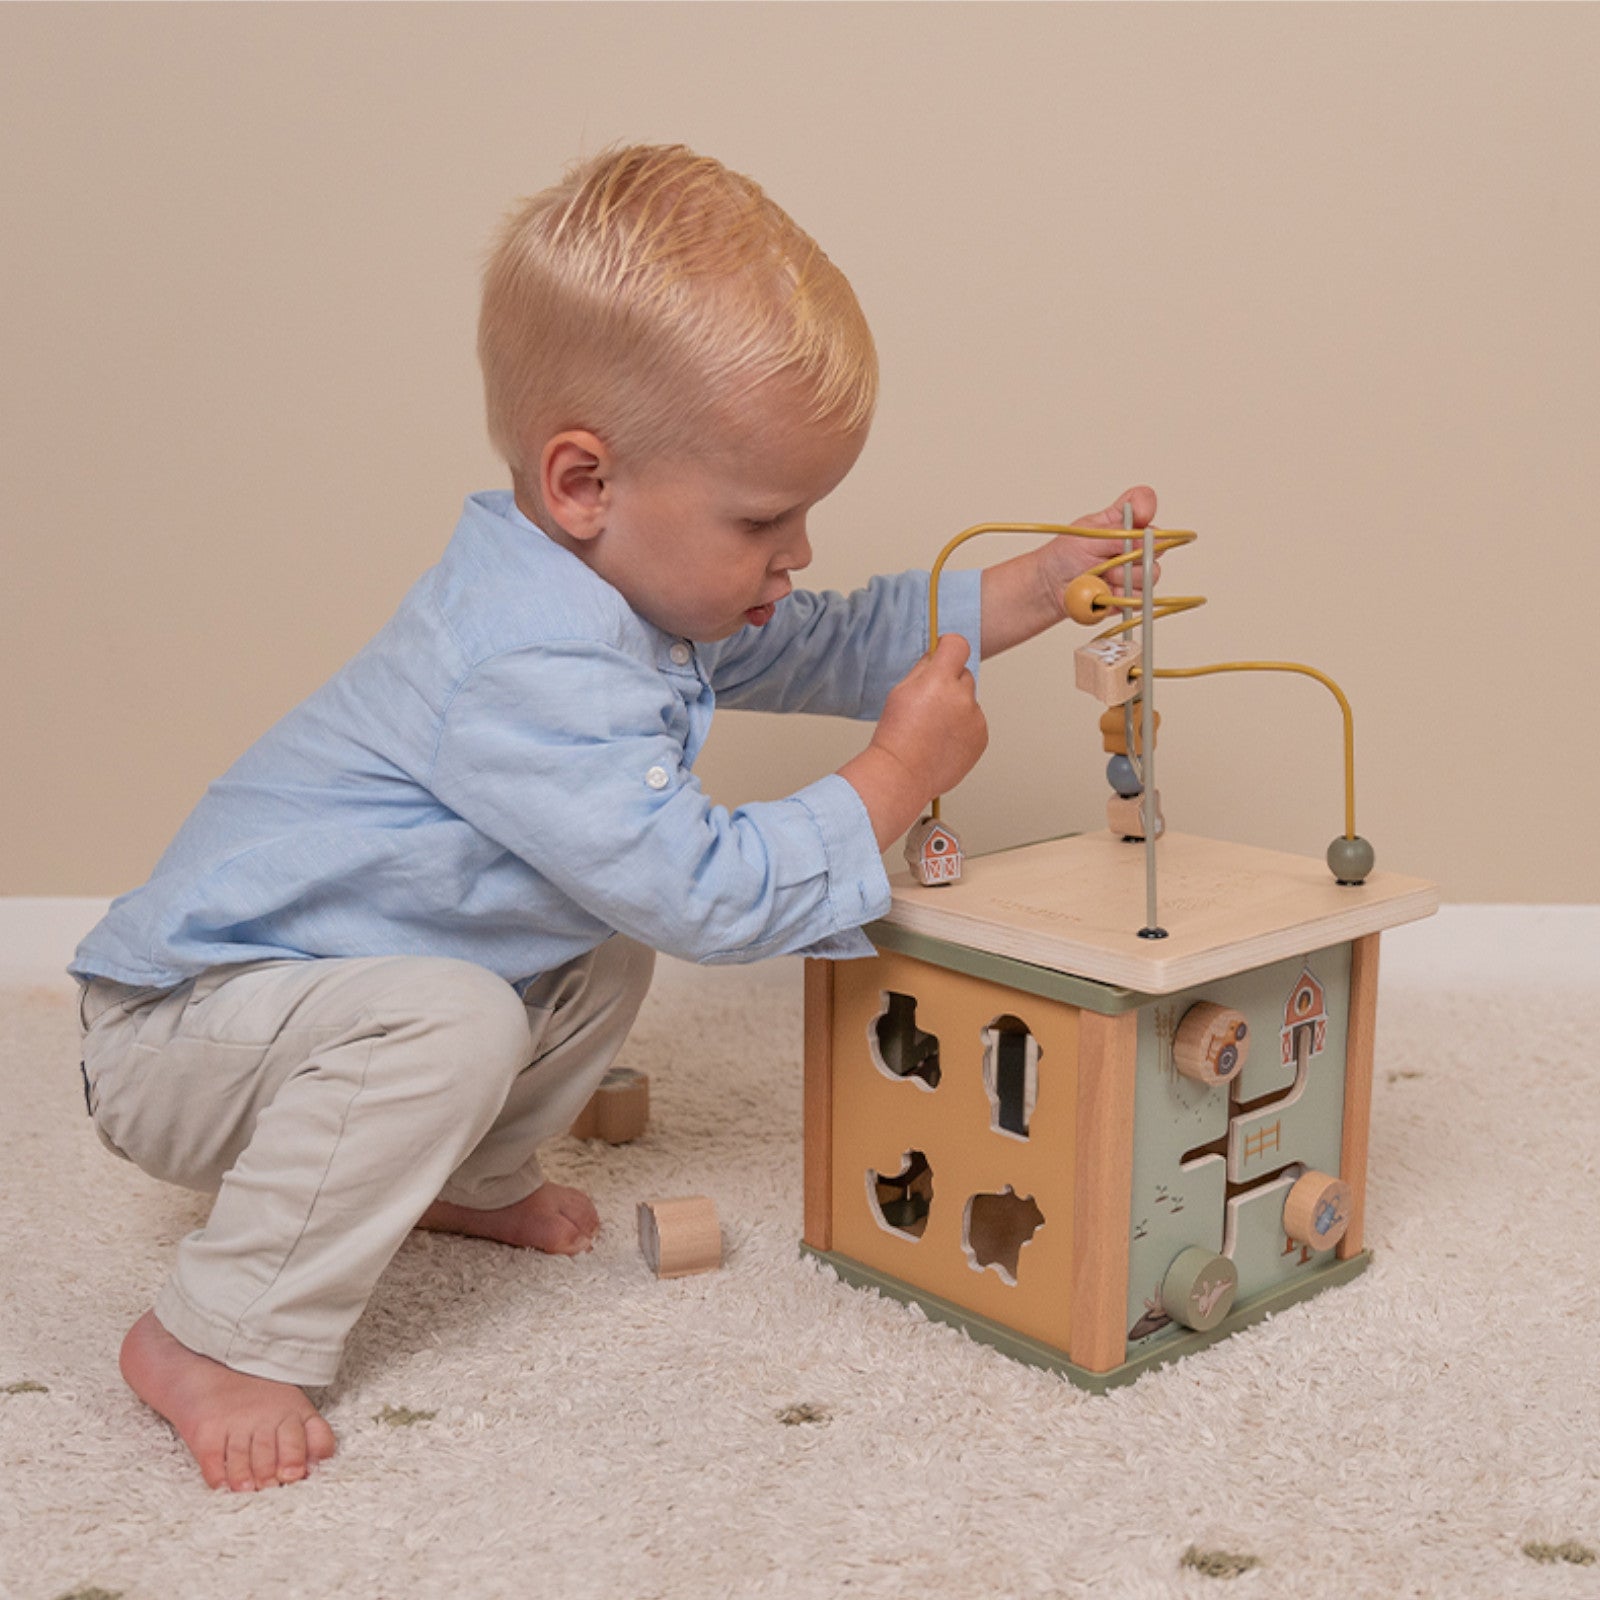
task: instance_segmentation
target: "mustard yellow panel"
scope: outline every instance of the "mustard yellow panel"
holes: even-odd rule
[[[1029,1336],[1065,1348],[1069,1333],[1069,1282],[1072,1257],[1078,1009],[893,953],[837,964],[832,1027],[833,1249]],[[1020,1019],[1038,1047],[1037,1088],[1025,1138],[995,1129],[995,1105],[985,1087],[983,1032],[1004,1015]],[[940,1079],[936,1088],[890,1074],[878,1061],[876,1025],[892,992],[914,998],[916,1028],[937,1036]],[[931,1171],[932,1199],[917,1239],[886,1225],[873,1205],[870,1174],[899,1175],[911,1151],[924,1153]],[[972,1234],[980,1260],[1010,1239],[1016,1280],[1009,1283],[995,1264],[979,1269],[966,1245],[969,1202],[976,1196],[1005,1195],[1008,1188],[1018,1200],[980,1201]]]

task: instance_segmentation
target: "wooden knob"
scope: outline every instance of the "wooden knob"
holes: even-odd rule
[[[1343,1237],[1350,1224],[1353,1198],[1349,1184],[1337,1177],[1309,1169],[1290,1189],[1284,1205],[1284,1231],[1290,1239],[1315,1251],[1330,1249]]]
[[[673,1278],[711,1270],[721,1266],[722,1248],[720,1228],[714,1202],[706,1197],[698,1196],[641,1202],[638,1208],[639,1245],[648,1265],[658,1278]]]
[[[1174,1064],[1182,1075],[1199,1082],[1213,1084],[1229,1082],[1243,1069],[1248,1051],[1248,1026],[1242,1013],[1212,1002],[1197,1002],[1186,1011],[1175,1034],[1173,1048]]]
[[[1190,1246],[1175,1258],[1163,1280],[1160,1296],[1162,1307],[1173,1320],[1196,1331],[1207,1332],[1220,1324],[1232,1308],[1238,1285],[1238,1271],[1231,1259],[1200,1246]]]

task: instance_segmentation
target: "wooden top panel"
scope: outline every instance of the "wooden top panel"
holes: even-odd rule
[[[893,900],[885,921],[908,930],[1056,970],[1153,994],[1165,994],[1432,915],[1440,903],[1437,887],[1423,880],[1377,871],[1360,887],[1339,886],[1321,860],[1168,832],[1157,845],[1158,921],[1169,937],[1154,941],[1137,937],[1146,920],[1145,848],[1099,832],[966,859],[961,882],[925,889],[903,872],[891,877]]]

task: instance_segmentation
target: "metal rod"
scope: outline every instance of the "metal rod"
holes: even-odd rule
[[[1144,530],[1142,574],[1142,626],[1141,695],[1142,729],[1141,775],[1143,783],[1140,807],[1141,824],[1145,842],[1146,924],[1140,932],[1141,937],[1155,939],[1166,937],[1157,920],[1157,863],[1156,840],[1158,809],[1155,802],[1154,657],[1154,529],[1148,526]],[[1131,501],[1124,505],[1124,527],[1131,526]]]

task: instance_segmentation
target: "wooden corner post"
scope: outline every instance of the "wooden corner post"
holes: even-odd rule
[[[1130,1235],[1131,1192],[1138,1015],[1135,1011],[1109,1017],[1087,1010],[1080,1012],[1075,1144],[1077,1153],[1068,1354],[1075,1364],[1091,1372],[1108,1372],[1125,1361]]]
[[[817,1251],[832,1249],[832,1037],[835,965],[827,959],[809,958],[804,963],[804,1068],[803,1117],[804,1123],[803,1236],[805,1243]]]
[[[1350,1259],[1362,1252],[1367,1181],[1368,1151],[1374,1063],[1380,935],[1375,933],[1354,940],[1352,946],[1340,1176],[1349,1186],[1351,1197],[1350,1223],[1335,1249],[1339,1259]]]

